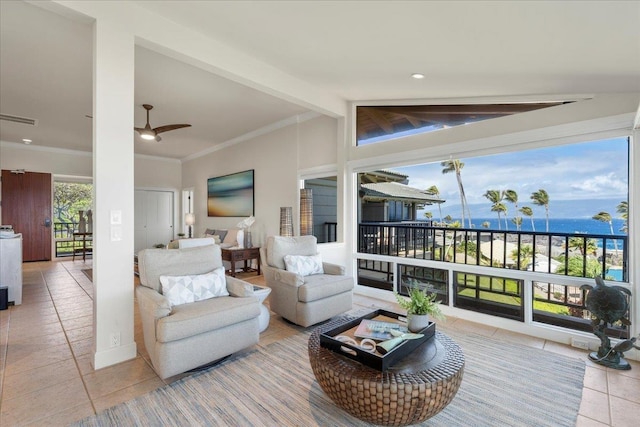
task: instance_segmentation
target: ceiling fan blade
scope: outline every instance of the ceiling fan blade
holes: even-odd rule
[[[156,133],[156,134],[182,128],[188,127],[192,126],[189,124],[174,124],[170,125],[167,125],[158,127],[153,129]]]

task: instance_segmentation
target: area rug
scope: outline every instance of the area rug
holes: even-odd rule
[[[218,425],[251,426],[364,426],[371,425],[353,417],[335,405],[324,393],[316,381],[309,364],[307,349],[308,333],[297,335],[228,359],[217,366],[80,421],[78,426],[214,426]],[[426,426],[554,426],[575,426],[581,400],[585,365],[583,361],[528,347],[490,338],[452,331],[447,333],[462,346],[466,360],[464,377],[456,397],[442,412],[420,425]]]

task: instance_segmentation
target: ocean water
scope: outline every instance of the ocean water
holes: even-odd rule
[[[609,223],[599,221],[588,218],[549,218],[549,232],[571,233],[590,234],[611,235],[611,231]],[[546,232],[546,220],[543,218],[534,218],[533,223],[535,230],[532,227],[530,218],[524,217],[521,227],[521,231],[529,231]],[[497,216],[493,218],[472,218],[473,228],[484,229],[482,225],[485,221],[490,223],[489,229],[498,230],[498,229],[505,230],[505,223],[503,217],[500,222],[500,229],[498,226],[498,221]],[[621,231],[624,224],[624,220],[616,218],[612,218],[613,234],[617,236],[624,236],[627,234]],[[512,231],[517,231],[516,225],[511,222],[511,219],[507,219],[508,226],[507,230]],[[460,218],[454,218],[454,220],[460,221]],[[439,220],[434,217],[433,220]]]

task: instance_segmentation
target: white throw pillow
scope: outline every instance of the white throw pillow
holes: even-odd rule
[[[162,292],[168,299],[172,306],[190,303],[210,298],[229,295],[226,286],[224,267],[219,267],[211,272],[199,275],[173,276],[160,275],[160,280],[162,288]]]
[[[315,274],[322,274],[324,273],[322,261],[320,253],[315,255],[308,256],[296,255],[288,255],[284,256],[284,259],[286,270],[303,276],[307,276]]]

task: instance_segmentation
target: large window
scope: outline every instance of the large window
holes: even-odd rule
[[[592,282],[595,276],[624,283],[629,281],[628,208],[628,192],[629,138],[623,137],[493,155],[456,159],[450,158],[438,162],[402,167],[392,167],[359,173],[358,284],[372,288],[403,291],[407,284],[432,287],[443,296],[449,295],[456,307],[521,321],[534,321],[580,330],[588,330],[591,326],[580,285]],[[438,277],[431,271],[449,272],[451,284],[441,272]],[[530,287],[532,274],[539,275]],[[629,332],[622,328],[620,334]]]

